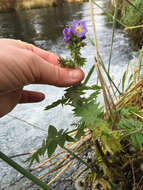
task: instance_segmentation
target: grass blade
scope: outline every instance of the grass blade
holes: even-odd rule
[[[52,188],[48,187],[46,184],[41,181],[36,177],[29,172],[14,161],[8,157],[0,151],[0,158],[3,160],[19,172],[23,175],[29,179],[34,182],[34,184],[38,185],[40,187],[45,190],[52,190]]]

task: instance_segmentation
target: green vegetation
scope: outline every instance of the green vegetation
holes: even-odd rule
[[[118,14],[117,18],[125,25],[127,26],[124,28],[128,30],[128,33],[134,48],[137,49],[138,49],[142,48],[143,42],[143,37],[142,39],[143,33],[143,1],[141,0],[126,0],[118,2],[120,5],[118,7]],[[111,5],[110,8],[109,12],[113,15],[114,13],[115,5]],[[111,21],[112,21],[112,16],[108,14],[105,15],[107,15],[106,20]],[[120,26],[122,25],[117,25]]]
[[[101,189],[108,190],[138,190],[142,189],[143,179],[143,96],[143,47],[139,52],[139,57],[134,65],[129,63],[123,74],[120,85],[115,84],[110,74],[111,62],[115,32],[116,21],[127,29],[137,23],[130,21],[129,17],[124,16],[128,13],[133,16],[136,13],[142,16],[139,9],[141,5],[131,3],[126,0],[129,6],[123,17],[122,12],[121,5],[117,4],[121,1],[116,0],[115,10],[113,18],[112,37],[109,55],[109,61],[106,69],[98,48],[98,43],[96,35],[96,23],[94,19],[93,3],[99,7],[96,2],[89,0],[93,31],[94,35],[92,41],[92,37],[88,37],[96,52],[94,59],[95,61],[83,82],[65,89],[65,92],[61,99],[58,100],[45,108],[47,111],[58,106],[71,106],[73,110],[73,114],[76,119],[72,125],[74,130],[63,129],[57,130],[55,126],[49,124],[49,128],[47,133],[47,137],[43,140],[40,148],[32,153],[30,157],[26,160],[31,168],[35,161],[39,164],[35,167],[30,170],[39,172],[40,168],[43,172],[39,179],[29,175],[29,172],[22,169],[13,163],[13,167],[19,171],[28,178],[32,180],[37,185],[43,188],[43,182],[41,183],[38,179],[46,181],[47,185],[51,185],[51,187],[44,185],[44,189],[54,188],[63,182],[59,177],[64,176],[63,183],[68,185],[63,189],[68,189],[74,181],[77,187],[83,187],[87,190]],[[60,58],[59,61],[62,67],[66,67],[83,66],[87,60],[81,57],[80,51],[86,44],[82,42],[85,38],[86,31],[84,22],[74,20],[72,26],[67,26],[64,30],[64,39],[71,54],[71,59]],[[93,85],[88,85],[88,82],[93,73],[96,68],[97,75],[97,79]],[[0,153],[1,158],[11,165],[12,161]],[[98,98],[100,94],[104,99],[104,103],[102,106]],[[138,25],[140,23],[140,16],[137,16]],[[34,186],[31,183],[27,190]],[[40,159],[44,156],[48,156],[44,160]],[[119,9],[122,16],[119,19]],[[43,170],[48,167],[48,171]]]

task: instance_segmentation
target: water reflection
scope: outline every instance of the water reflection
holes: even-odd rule
[[[73,4],[64,6],[56,7],[52,7],[40,9],[36,9],[18,12],[16,12],[1,14],[0,19],[0,35],[1,37],[10,38],[20,39],[29,42],[33,43],[33,45],[36,40],[49,40],[49,39],[53,41],[53,44],[60,37],[62,33],[61,32],[63,28],[63,26],[67,24],[67,22],[72,21],[73,17],[74,14],[81,9],[82,5],[83,4],[77,3],[79,4]],[[79,20],[83,16],[80,12],[78,15]]]

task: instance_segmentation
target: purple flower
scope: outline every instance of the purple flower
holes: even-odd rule
[[[74,20],[72,24],[72,28],[71,29],[73,34],[80,38],[85,38],[85,35],[87,32],[88,31],[86,27],[85,21],[79,20],[81,21],[77,20]]]
[[[70,38],[71,38],[72,32],[71,28],[65,28],[63,31],[64,38],[64,42],[67,43],[69,42]]]

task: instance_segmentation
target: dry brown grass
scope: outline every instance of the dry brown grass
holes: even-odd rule
[[[67,3],[76,2],[82,2],[85,0],[0,0],[0,11],[6,11],[11,10],[28,9],[43,7],[51,6],[51,5],[55,4],[59,4],[63,2],[69,2]]]
[[[44,7],[54,5],[52,4],[56,2],[56,0],[47,0],[49,1],[45,0],[23,0],[21,1],[17,1],[16,5],[16,9],[22,8],[27,9],[29,9],[39,7]]]

